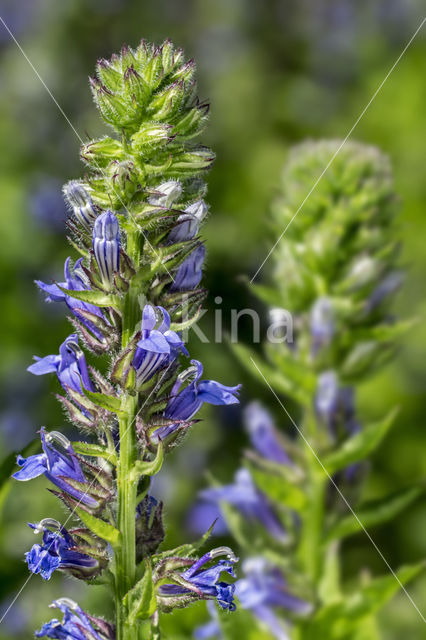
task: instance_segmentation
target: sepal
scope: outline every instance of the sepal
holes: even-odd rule
[[[111,161],[116,160],[120,161],[125,159],[125,153],[122,144],[117,140],[106,136],[98,140],[94,140],[86,144],[82,145],[80,153],[82,159],[92,168],[96,170],[107,167]]]

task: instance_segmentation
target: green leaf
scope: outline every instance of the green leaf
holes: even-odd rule
[[[282,393],[291,397],[304,406],[310,404],[311,400],[310,395],[299,383],[286,376],[275,368],[268,365],[262,360],[257,353],[248,347],[240,343],[229,343],[234,354],[242,365],[258,380],[265,386],[269,385],[278,393]]]
[[[95,290],[71,290],[63,288],[58,285],[58,287],[62,292],[71,297],[94,305],[100,307],[109,307],[120,308],[120,300],[119,296],[107,294],[101,291]]]
[[[128,622],[133,626],[139,618],[142,620],[147,619],[155,612],[157,605],[155,590],[152,578],[152,568],[148,558],[145,561],[145,571],[143,576],[131,590],[125,595],[124,602],[128,609]]]
[[[154,475],[159,472],[162,466],[164,458],[164,448],[161,440],[159,440],[156,454],[155,458],[151,461],[145,461],[137,460],[130,473],[130,481],[137,482],[141,476],[150,476]]]
[[[361,506],[357,513],[357,518],[352,514],[345,517],[331,527],[326,536],[326,541],[337,539],[341,539],[356,533],[363,529],[383,523],[392,519],[416,500],[423,492],[422,487],[412,487],[397,492],[378,500],[372,501]]]
[[[110,462],[115,465],[117,464],[117,457],[115,453],[111,451],[100,445],[80,441],[71,442],[74,450],[77,454],[95,457],[99,457],[107,459]]]
[[[90,530],[99,537],[108,542],[114,547],[118,546],[121,539],[121,535],[120,531],[110,524],[96,517],[79,507],[75,507],[75,513]]]
[[[363,639],[374,640],[375,635],[366,636],[367,627],[373,628],[371,618],[378,611],[396,594],[401,587],[421,573],[425,566],[423,562],[418,564],[401,568],[394,575],[390,574],[379,578],[374,579],[352,594],[347,595],[339,602],[325,606],[318,610],[314,617],[302,624],[303,631],[300,637],[304,640],[317,640],[322,637],[328,640],[359,640]]]
[[[126,415],[121,408],[121,399],[117,397],[107,395],[103,393],[96,392],[92,392],[86,389],[83,389],[85,396],[92,402],[96,405],[109,411],[115,413],[120,416]]]
[[[332,475],[338,471],[352,464],[364,459],[375,450],[385,437],[393,425],[399,409],[394,409],[380,422],[368,425],[354,436],[346,440],[337,450],[332,452],[323,458],[323,463],[329,474]]]
[[[244,279],[251,290],[257,297],[270,307],[276,307],[281,308],[283,303],[282,295],[277,289],[263,285],[251,283],[249,283],[247,276]]]
[[[318,594],[322,603],[329,604],[340,601],[342,595],[340,585],[341,581],[340,570],[340,559],[339,555],[340,549],[338,541],[333,541],[328,547],[324,557],[324,561],[322,575],[318,585]]]
[[[306,495],[296,484],[292,483],[282,475],[271,473],[257,469],[254,465],[250,465],[250,470],[254,480],[259,489],[272,500],[286,507],[299,512],[305,508],[307,500]]]
[[[162,559],[170,556],[171,557],[175,556],[184,557],[190,557],[196,553],[199,549],[203,547],[207,540],[210,536],[214,528],[216,520],[209,528],[206,532],[199,540],[192,543],[187,543],[179,546],[171,550],[168,550],[153,556],[153,559],[156,563]]]

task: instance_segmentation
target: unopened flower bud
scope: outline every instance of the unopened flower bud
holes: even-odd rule
[[[172,244],[192,239],[197,235],[200,224],[207,214],[207,204],[201,199],[188,206],[185,210],[183,214],[178,217],[176,225],[169,234],[167,240],[168,244]]]
[[[333,306],[331,300],[326,297],[321,297],[316,300],[311,311],[310,324],[312,340],[312,349],[314,354],[323,346],[330,344],[335,331],[334,312]]]
[[[150,204],[164,207],[171,207],[174,202],[179,199],[182,193],[182,188],[181,184],[177,181],[172,180],[162,183],[155,188],[156,194],[148,198],[148,201]]]
[[[66,201],[71,207],[76,220],[85,228],[90,230],[97,215],[97,211],[85,186],[76,181],[71,181],[64,185],[63,191]]]
[[[93,248],[96,260],[102,279],[105,283],[113,283],[114,273],[119,271],[120,253],[120,230],[118,221],[115,215],[111,211],[107,211],[96,218],[93,230]]]

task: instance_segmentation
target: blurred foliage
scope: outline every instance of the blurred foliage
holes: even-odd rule
[[[0,137],[3,152],[0,157],[0,235],[2,242],[0,265],[2,357],[0,361],[0,443],[3,456],[28,444],[43,421],[52,429],[64,420],[50,392],[56,391],[56,380],[34,378],[24,372],[34,354],[50,354],[69,329],[59,307],[45,305],[31,281],[59,277],[67,251],[62,231],[66,214],[60,191],[61,184],[80,173],[78,133],[83,138],[101,133],[86,81],[98,58],[119,49],[124,41],[135,46],[142,37],[157,43],[169,37],[198,61],[201,95],[213,103],[206,142],[218,155],[209,182],[209,201],[214,214],[204,229],[209,250],[207,274],[211,311],[203,319],[202,328],[212,340],[214,309],[221,309],[225,328],[230,325],[230,310],[256,305],[239,279],[240,274],[253,275],[275,240],[268,232],[267,212],[289,145],[305,138],[344,138],[424,17],[422,0],[184,0],[67,0],[0,0],[0,14],[75,128],[74,132],[7,31],[0,22]],[[408,276],[397,306],[400,315],[423,317],[426,306],[422,298],[426,268],[424,203],[426,184],[423,178],[426,87],[424,82],[426,42],[423,28],[355,129],[354,137],[380,147],[390,156],[403,206],[399,227]],[[426,324],[420,321],[410,332],[394,364],[364,387],[361,400],[372,416],[386,414],[390,399],[401,408],[396,427],[373,459],[374,468],[366,491],[368,500],[426,475],[424,416],[426,404]],[[210,412],[173,458],[154,489],[166,499],[169,544],[184,542],[188,529],[187,510],[197,490],[203,485],[206,462],[219,480],[229,479],[244,441],[238,410],[231,412]],[[41,481],[3,489],[1,539],[3,556],[0,609],[5,611],[29,575],[22,558],[33,537],[25,522],[44,516],[61,517],[61,512]],[[37,577],[32,577],[0,626],[0,640],[27,638],[48,615],[47,604],[60,592],[99,612],[108,610],[98,587],[86,587],[56,575],[41,593]],[[371,530],[374,539],[392,567],[417,561],[425,553],[426,505],[418,503],[392,524]],[[207,375],[229,384],[244,381],[246,400],[261,396],[270,405],[270,398],[238,365],[225,345],[204,344],[193,338],[192,352],[205,361]],[[403,592],[383,613],[381,623],[386,640],[421,636],[422,621]],[[349,580],[364,563],[382,574],[383,562],[366,537],[361,534],[348,542],[345,551],[345,572]],[[198,606],[171,616],[165,624],[166,637],[188,638],[194,625],[205,618],[204,607]],[[418,581],[408,588],[416,604],[424,601],[425,582]],[[249,341],[251,324],[241,322],[240,340]],[[248,638],[260,640],[266,636],[251,628]],[[283,424],[278,406],[270,406]],[[266,263],[259,282],[271,266]]]

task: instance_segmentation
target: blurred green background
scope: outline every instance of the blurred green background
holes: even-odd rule
[[[222,308],[225,328],[230,322],[230,310],[256,305],[239,276],[254,274],[275,239],[268,234],[268,203],[273,196],[289,146],[304,139],[345,136],[423,19],[423,0],[125,0],[0,0],[0,14],[82,138],[105,133],[92,103],[87,79],[99,57],[107,57],[125,42],[135,46],[142,37],[157,44],[168,37],[198,61],[200,96],[211,101],[211,122],[204,139],[218,155],[209,180],[210,217],[204,229],[209,251],[206,274],[210,314],[201,325],[211,337],[213,308]],[[61,184],[82,174],[77,137],[5,28],[0,22],[0,284],[1,298],[0,331],[2,343],[0,365],[0,459],[31,441],[39,427],[62,428],[64,420],[53,396],[58,386],[53,378],[38,379],[25,372],[33,354],[52,354],[70,330],[61,306],[45,305],[32,280],[59,278],[69,249],[64,234],[65,209],[61,194]],[[375,457],[364,495],[371,498],[424,478],[426,470],[424,414],[426,409],[426,363],[425,292],[426,182],[424,178],[426,115],[426,28],[422,29],[357,127],[353,137],[380,146],[391,158],[402,206],[400,230],[408,276],[397,306],[400,315],[420,318],[390,367],[366,386],[361,396],[361,415],[380,417],[395,403],[401,407],[398,424]],[[238,408],[206,413],[182,448],[172,456],[155,488],[165,500],[169,544],[180,543],[192,537],[187,515],[197,490],[207,483],[204,472],[207,465],[220,480],[230,480],[245,442]],[[48,516],[65,517],[43,479],[27,484],[15,483],[1,496],[0,618],[28,578],[22,555],[35,541],[25,523]],[[47,604],[60,595],[73,597],[94,612],[109,611],[103,591],[54,574],[49,584],[33,575],[0,626],[0,640],[28,638],[50,615]],[[370,532],[392,567],[420,559],[426,552],[426,506],[418,503],[392,523]],[[243,402],[261,396],[284,429],[289,425],[272,398],[236,365],[226,345],[204,344],[193,338],[192,355],[204,361],[207,376],[229,384],[244,382]],[[384,639],[425,638],[422,620],[405,595],[401,593],[381,615]],[[345,546],[345,574],[350,581],[363,566],[384,574],[387,567],[362,533]],[[189,638],[194,624],[206,618],[203,604],[170,617],[165,626],[172,638]],[[421,579],[407,587],[420,608],[426,601],[426,581]],[[253,628],[251,640],[266,637]],[[242,327],[241,339],[248,338],[249,326]],[[268,263],[259,277],[267,279]]]

